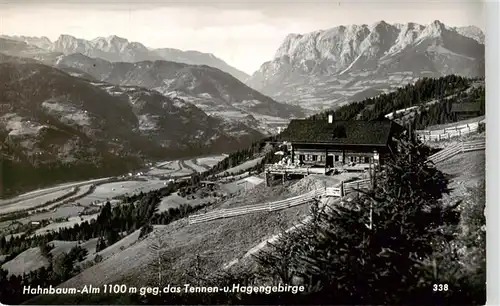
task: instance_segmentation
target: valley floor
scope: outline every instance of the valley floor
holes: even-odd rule
[[[202,223],[189,224],[187,217],[168,224],[155,227],[152,233],[139,239],[139,229],[96,254],[96,239],[85,241],[81,244],[90,253],[80,265],[85,269],[80,273],[59,286],[79,288],[86,285],[98,286],[111,283],[123,283],[133,286],[155,285],[158,272],[150,265],[157,260],[157,254],[151,250],[157,247],[168,260],[165,270],[164,280],[171,284],[191,283],[196,281],[193,275],[209,275],[232,265],[235,270],[241,264],[252,264],[252,260],[239,263],[238,259],[243,258],[250,250],[254,249],[282,231],[300,223],[307,217],[310,211],[310,205],[303,204],[279,211],[267,212],[258,212],[230,218],[220,219]],[[224,208],[231,208],[274,201],[299,195],[318,188],[335,185],[348,178],[345,174],[334,176],[311,175],[298,181],[289,181],[285,184],[266,187],[262,176],[245,174],[240,177],[225,178],[217,182],[216,197],[209,195],[203,198],[198,191],[188,196],[181,195],[179,191],[163,198],[159,208],[160,212],[183,205],[198,205],[209,202],[214,204],[202,209],[202,213]],[[462,198],[467,193],[467,187],[475,186],[485,175],[485,151],[476,151],[458,155],[438,165],[439,169],[452,176],[450,186],[453,190],[447,200],[451,201]],[[10,273],[18,275],[42,267],[48,263],[41,258],[40,248],[36,247],[27,250],[1,266]],[[162,184],[150,184],[159,180],[155,174],[143,173],[140,177],[146,181],[129,181],[130,185],[121,183],[113,183],[112,187],[104,185],[100,190],[108,190],[100,198],[110,198],[118,194],[132,193],[144,190],[140,186],[148,189],[161,188]],[[206,168],[214,164],[218,157],[210,158],[204,157],[188,162],[172,161],[159,164],[149,170],[164,170],[173,173],[183,169]],[[36,231],[40,233],[72,225],[97,216],[89,215],[81,219],[73,216],[67,223],[53,223]],[[71,241],[54,241],[53,254],[60,254],[75,244]],[[94,259],[98,253],[103,260],[89,267],[84,264]],[[243,171],[254,165],[254,160],[239,166],[238,171]]]

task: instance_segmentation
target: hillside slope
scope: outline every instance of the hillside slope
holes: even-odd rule
[[[165,61],[146,61],[134,63],[116,62],[114,63],[98,59],[94,59],[80,54],[74,54],[61,57],[54,63],[55,67],[62,68],[71,68],[80,70],[96,79],[118,85],[140,86],[154,90],[168,96],[181,98],[194,104],[208,114],[229,121],[244,123],[253,128],[259,128],[260,124],[265,124],[267,117],[287,119],[304,116],[303,108],[280,103],[250,88],[229,74],[218,69],[207,66],[197,66]],[[264,126],[259,129],[265,133],[268,128]]]
[[[471,103],[479,105],[480,115],[485,115],[485,86],[484,79],[470,79],[454,75],[451,75],[439,78],[424,78],[413,84],[409,84],[390,93],[382,94],[372,98],[367,98],[363,100],[327,110],[310,117],[309,119],[326,120],[328,114],[334,115],[334,120],[384,120],[388,114],[405,109],[405,112],[397,112],[392,119],[402,125],[406,126],[410,125],[413,129],[424,129],[428,126],[433,125],[450,123],[458,121],[457,115],[452,112],[452,104]]]
[[[201,60],[208,55],[194,51],[186,51],[190,57],[186,57],[174,49],[161,49],[163,57],[147,55],[136,57],[133,64],[129,58],[125,58],[121,62],[116,54],[123,54],[117,51],[108,57],[88,51],[93,45],[82,40],[68,38],[68,45],[72,51],[62,53],[39,48],[22,41],[14,40],[0,37],[0,53],[11,56],[17,56],[37,60],[44,64],[56,67],[78,77],[107,82],[117,85],[140,86],[155,90],[170,97],[178,97],[193,103],[210,115],[218,117],[230,123],[242,123],[265,134],[275,133],[278,126],[283,126],[291,118],[305,116],[304,111],[301,107],[278,103],[272,99],[250,88],[218,65],[211,63],[219,60],[213,56],[208,56],[208,60]],[[193,57],[200,60],[187,60]],[[177,56],[185,59],[178,61]],[[26,42],[34,40],[25,38]],[[170,60],[165,62],[164,57]]]
[[[80,179],[103,172],[108,167],[124,172],[148,159],[157,159],[172,156],[184,156],[224,151],[263,136],[259,132],[241,124],[231,124],[209,116],[195,106],[180,99],[166,97],[157,92],[138,87],[122,87],[104,83],[92,83],[86,80],[74,77],[60,70],[40,64],[9,61],[0,64],[0,80],[2,87],[0,94],[0,132],[3,160],[3,185],[2,195],[9,194],[21,186],[27,187],[35,183],[42,184],[41,174],[55,167],[62,167],[59,172],[54,169],[49,177],[70,178],[76,176]],[[73,167],[79,167],[79,171],[64,172]],[[26,173],[33,173],[33,171],[41,173],[26,177]],[[47,177],[45,184],[52,180]]]

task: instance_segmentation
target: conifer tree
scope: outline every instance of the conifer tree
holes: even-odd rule
[[[425,268],[434,251],[436,242],[452,239],[444,229],[446,225],[458,223],[458,215],[454,210],[456,205],[448,207],[441,202],[442,195],[448,192],[448,181],[444,174],[426,161],[430,151],[410,136],[403,136],[399,142],[397,150],[386,164],[385,169],[379,176],[375,189],[363,193],[360,197],[353,200],[350,205],[332,207],[327,210],[318,212],[313,222],[297,233],[288,237],[284,244],[290,245],[288,257],[284,258],[282,246],[272,248],[271,252],[274,256],[267,255],[261,256],[256,260],[269,271],[268,277],[274,280],[277,272],[283,275],[282,263],[286,261],[289,268],[288,278],[295,276],[303,280],[309,291],[316,292],[308,297],[308,301],[315,299],[344,304],[391,304],[412,303],[416,301],[427,302],[435,298],[432,291],[433,280],[425,272]]]

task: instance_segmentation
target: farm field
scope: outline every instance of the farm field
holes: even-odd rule
[[[78,241],[69,241],[55,240],[50,242],[50,243],[54,248],[49,252],[53,255],[53,259],[59,255],[64,253],[68,253],[71,249],[72,248],[78,245],[87,250],[89,255],[95,253],[98,240],[98,238],[94,238],[89,240],[82,243],[78,243]]]
[[[240,165],[230,168],[216,175],[219,176],[220,176],[224,174],[225,173],[231,174],[246,170],[255,166],[263,160],[263,157],[258,157],[260,158],[253,159],[245,162]]]
[[[0,203],[0,214],[6,214],[14,212],[33,208],[37,206],[42,205],[47,202],[67,194],[73,190],[73,188],[68,188],[66,189],[60,190],[50,193],[17,202],[11,204],[1,205]]]
[[[63,218],[75,216],[82,212],[87,208],[76,205],[79,201],[79,200],[61,205],[61,202],[68,200],[66,199],[54,203],[34,211],[36,212],[27,217],[17,220],[22,223],[25,223],[33,221],[38,221],[46,219],[52,219]],[[79,191],[74,195],[69,198],[74,198],[82,195],[87,192],[91,188],[91,184],[87,185],[81,186]],[[46,209],[51,210],[55,206],[59,206],[51,211],[43,212],[38,212],[42,209]]]
[[[104,202],[110,200],[114,197],[128,194],[130,195],[141,192],[146,192],[164,187],[164,181],[162,180],[152,179],[154,180],[140,181],[132,181],[116,182],[97,186],[94,192],[83,198],[77,201],[80,205],[85,206],[89,206],[96,202]]]
[[[39,269],[43,267],[49,267],[49,260],[42,255],[39,247],[34,247],[27,250],[21,253],[13,259],[7,262],[2,265],[2,269],[8,271],[9,275],[21,275],[25,273]]]
[[[70,204],[66,204],[59,207],[54,211],[45,212],[31,215],[18,221],[22,223],[26,223],[34,221],[40,221],[46,219],[54,219],[78,216],[79,213],[84,211],[85,207],[78,206]]]
[[[195,206],[203,204],[208,202],[212,202],[216,200],[218,198],[212,196],[203,198],[187,199],[180,196],[176,193],[171,194],[171,195],[164,197],[159,205],[158,210],[160,213],[169,209],[170,208],[176,208],[184,204],[192,206]]]
[[[166,161],[157,164],[148,171],[146,175],[155,176],[162,176],[162,175],[174,177],[178,177],[191,175],[194,172],[201,172],[205,171],[209,169],[215,165],[224,158],[227,156],[225,155],[216,155],[212,156],[207,156],[198,158],[183,160]]]
[[[173,161],[169,161],[160,163],[150,169],[146,174],[150,176],[169,176],[173,177],[184,176],[189,175],[193,173],[193,169],[189,168],[181,161],[177,160]]]
[[[226,156],[227,155],[214,155],[216,156],[204,157],[198,158],[194,160],[195,163],[200,165],[204,165],[210,168],[214,166],[219,162],[223,160]]]
[[[155,168],[150,170],[146,173],[146,174],[150,176],[169,176],[174,177],[188,175],[192,173],[192,171],[188,169],[174,170],[165,169],[159,168]]]
[[[194,170],[195,171],[200,173],[205,171],[208,170],[208,167],[202,166],[197,164],[192,160],[186,160],[184,162],[188,168],[190,168]]]
[[[56,192],[62,190],[72,188],[72,187],[85,185],[95,183],[109,179],[111,178],[103,178],[85,181],[81,182],[77,182],[67,183],[48,188],[31,191],[15,197],[10,199],[0,199],[0,206],[2,206],[13,203],[17,203],[23,200],[26,200],[43,196],[43,195]]]
[[[26,223],[34,221],[40,221],[45,219],[49,219],[68,218],[77,216],[81,213],[89,210],[92,202],[95,201],[91,194],[86,197],[77,200],[73,202],[67,203],[56,208],[55,210],[33,214],[25,218],[17,220],[22,223]],[[82,186],[78,193],[72,197],[75,197],[84,193],[87,192],[91,185],[85,185],[87,186]],[[54,206],[61,204],[58,202],[44,208],[50,209]]]
[[[74,195],[69,198],[75,199],[73,198],[75,198],[83,195],[89,191],[92,186],[92,184],[87,184],[89,185],[84,185],[79,187],[79,191]],[[43,208],[47,209],[51,209],[55,206],[61,205],[60,204],[60,203],[68,199],[63,199],[65,200],[62,200],[53,204],[51,204]],[[70,204],[77,204],[75,203],[67,203]],[[78,200],[74,201],[77,202]]]
[[[172,171],[179,170],[180,168],[179,161],[177,160],[173,160],[175,161],[168,161],[159,163],[153,168],[163,169],[167,169]]]
[[[48,232],[52,231],[56,231],[62,228],[65,228],[72,227],[76,224],[78,224],[95,219],[97,218],[98,214],[95,214],[86,216],[78,217],[71,217],[68,221],[62,222],[53,223],[46,226],[35,231],[35,235],[42,235]]]

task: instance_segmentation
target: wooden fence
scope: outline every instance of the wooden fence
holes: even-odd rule
[[[191,224],[209,221],[224,218],[242,215],[250,213],[265,211],[274,211],[284,209],[303,204],[311,202],[314,198],[323,197],[326,193],[326,189],[316,189],[304,194],[278,201],[253,205],[248,205],[246,206],[228,209],[221,209],[203,214],[193,215],[188,217],[189,223]]]
[[[326,170],[325,168],[315,168],[308,166],[301,166],[303,167],[295,166],[282,165],[270,164],[266,164],[265,167],[265,171],[272,174],[297,174],[301,175],[318,174],[325,174]]]
[[[481,150],[485,150],[486,146],[484,137],[481,139],[468,141],[466,142],[460,142],[454,145],[448,147],[430,156],[428,160],[433,162],[435,164],[445,161],[452,157],[462,153],[467,152]]]
[[[251,205],[229,209],[221,209],[203,214],[193,215],[188,217],[189,223],[192,224],[230,217],[248,214],[250,213],[266,211],[273,211],[280,210],[304,204],[311,202],[314,198],[329,197],[331,196],[336,197],[341,197],[348,193],[352,192],[355,189],[364,189],[370,186],[370,179],[364,179],[347,183],[341,183],[341,187],[329,187],[317,189],[301,195],[273,202]]]
[[[356,189],[360,190],[367,189],[371,187],[370,179],[362,179],[356,181],[341,183],[339,187],[329,187],[317,189],[301,195],[278,201],[240,207],[229,209],[221,209],[203,214],[193,215],[188,217],[189,223],[192,224],[230,217],[243,215],[256,212],[280,210],[300,205],[309,203],[315,198],[329,196],[338,197],[342,197],[352,192]],[[461,142],[446,148],[429,157],[429,160],[435,163],[441,162],[461,153],[485,149],[485,139],[483,139]]]
[[[343,196],[351,192],[355,189],[365,189],[370,188],[371,184],[370,179],[361,179],[363,180],[359,180],[346,183],[342,183],[343,187],[343,192],[342,196]]]
[[[423,141],[438,141],[447,140],[456,137],[465,136],[469,134],[477,132],[479,127],[479,123],[484,122],[484,120],[481,121],[467,124],[465,124],[451,127],[438,130],[416,130],[417,137]]]

